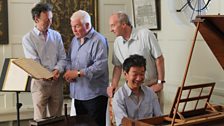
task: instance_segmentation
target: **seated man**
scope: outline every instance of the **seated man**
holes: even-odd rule
[[[127,117],[136,120],[148,117],[158,116],[162,115],[160,107],[157,96],[149,87],[143,85],[145,76],[146,65],[146,61],[144,57],[139,55],[132,55],[124,61],[123,66],[124,75],[126,80],[126,82],[123,86],[118,89],[114,96],[112,106],[114,113],[115,117],[116,125],[119,126],[121,125],[121,121],[123,117]]]

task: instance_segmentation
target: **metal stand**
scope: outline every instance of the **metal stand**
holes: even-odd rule
[[[21,92],[17,91],[16,92],[16,101],[18,102],[16,102],[17,116],[17,126],[20,126],[20,110],[18,110],[22,107],[22,103],[19,103],[19,93]]]

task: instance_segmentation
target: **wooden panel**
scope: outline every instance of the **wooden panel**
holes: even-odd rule
[[[184,120],[176,119],[174,125],[177,126],[223,126],[224,124],[223,120],[224,118],[223,109],[219,109],[221,110],[218,112],[213,112],[202,115],[195,116],[187,118]],[[151,126],[160,125],[167,126],[171,126],[171,124],[172,118],[169,118],[168,115],[164,115],[166,116],[158,117],[149,118],[138,120],[125,119],[125,122],[122,124],[127,124],[124,126]],[[222,106],[218,106],[222,108],[224,107]]]
[[[208,15],[206,16],[202,16],[198,17],[205,20],[200,24],[200,26],[199,31],[208,45],[211,50],[222,67],[224,70],[224,26],[224,16],[222,15]]]

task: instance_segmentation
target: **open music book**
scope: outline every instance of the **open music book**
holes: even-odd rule
[[[20,59],[16,59],[12,61],[15,64],[25,71],[33,77],[33,78],[38,79],[49,79],[53,77],[53,74],[45,68],[42,66],[37,62],[32,59],[22,58]]]

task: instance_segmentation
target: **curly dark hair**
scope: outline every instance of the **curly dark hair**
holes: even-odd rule
[[[43,12],[53,11],[51,10],[53,9],[52,5],[48,4],[50,3],[45,3],[42,2],[38,3],[33,7],[31,11],[33,21],[34,19],[35,21],[35,17],[40,17],[40,13]]]

